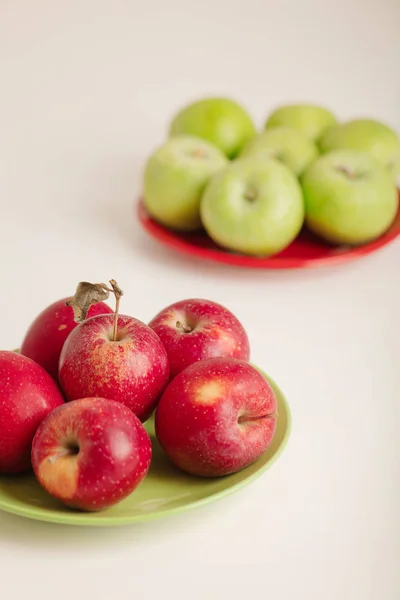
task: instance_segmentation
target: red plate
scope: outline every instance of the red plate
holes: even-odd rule
[[[154,238],[166,245],[180,252],[204,259],[240,267],[270,269],[288,269],[317,267],[345,262],[356,259],[376,251],[394,240],[400,233],[400,206],[395,220],[391,227],[383,236],[368,244],[356,247],[328,245],[306,230],[302,231],[296,240],[282,252],[269,258],[258,258],[234,253],[220,248],[211,240],[205,232],[191,233],[179,233],[168,229],[159,224],[150,217],[141,200],[138,205],[138,214],[139,220],[145,230]]]

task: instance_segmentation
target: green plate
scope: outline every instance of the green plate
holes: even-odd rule
[[[266,376],[273,388],[276,395],[279,414],[276,431],[272,444],[260,459],[240,472],[222,478],[210,479],[198,478],[184,474],[172,465],[164,454],[155,437],[152,418],[145,425],[151,437],[153,446],[153,457],[149,473],[139,488],[123,501],[111,508],[97,513],[84,513],[68,509],[45,492],[37,482],[33,474],[18,476],[0,476],[0,510],[37,520],[65,524],[87,526],[113,526],[145,521],[196,507],[216,500],[235,491],[248,484],[269,468],[282,452],[289,438],[291,425],[290,409],[282,392],[270,377]]]

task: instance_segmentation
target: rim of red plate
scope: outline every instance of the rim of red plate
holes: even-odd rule
[[[355,247],[335,246],[327,244],[311,234],[306,232],[302,233],[297,240],[281,253],[267,258],[260,258],[233,253],[220,248],[210,240],[206,233],[202,232],[193,234],[177,232],[166,228],[151,218],[144,206],[141,197],[137,204],[137,214],[139,221],[146,232],[161,243],[179,252],[201,259],[239,267],[266,269],[288,269],[311,268],[335,265],[357,259],[372,253],[392,242],[400,233],[400,202],[396,218],[389,230],[379,238],[367,244]],[[311,256],[314,250],[316,255]]]

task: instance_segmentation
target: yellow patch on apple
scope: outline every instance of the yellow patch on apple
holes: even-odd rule
[[[212,404],[218,400],[224,393],[224,386],[217,381],[209,381],[199,387],[196,393],[195,399],[197,404],[202,404],[207,405]]]
[[[38,474],[41,480],[46,483],[47,492],[56,496],[60,496],[64,499],[73,499],[77,490],[79,473],[78,462],[77,456],[66,455],[68,456],[46,458],[40,465]]]

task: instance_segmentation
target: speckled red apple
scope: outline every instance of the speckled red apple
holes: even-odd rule
[[[248,466],[260,457],[272,442],[276,427],[276,416],[277,405],[273,390],[265,378],[251,365],[243,361],[231,358],[215,358],[198,362],[188,367],[173,379],[165,391],[157,407],[155,417],[155,428],[157,437],[161,445],[173,463],[181,469],[193,475],[213,477],[227,475]]]
[[[30,326],[21,345],[20,353],[30,358],[42,366],[52,377],[56,379],[58,374],[58,364],[61,351],[65,341],[69,334],[77,325],[74,319],[74,314],[72,308],[66,305],[68,298],[64,298],[55,302],[43,310],[35,319]],[[102,314],[113,313],[112,309],[101,301],[89,308],[88,317]]]
[[[59,378],[60,384],[68,400],[72,400],[94,396],[118,401],[130,408],[142,421],[146,420],[152,412],[169,379],[169,371],[167,354],[160,340],[151,328],[135,318],[121,315],[118,319],[116,340],[113,342],[114,315],[99,315],[82,322],[71,332],[64,345],[59,361]]]
[[[167,352],[170,366],[171,378],[188,366],[200,360],[217,357],[231,357],[249,361],[250,351],[248,337],[243,327],[236,317],[226,308],[212,301],[199,299],[188,299],[173,304],[164,309],[153,318],[149,325],[157,333]]]
[[[13,352],[5,351],[0,351],[0,473],[16,474],[31,468],[30,455],[32,440],[39,424],[54,409],[65,402],[56,384],[47,372],[39,365],[30,359]]]
[[[116,504],[130,494],[141,483],[148,471],[151,459],[151,443],[148,435],[138,418],[125,406],[117,402],[99,398],[85,398],[67,404],[53,411],[41,424],[34,438],[32,446],[32,464],[38,481],[50,494],[71,507],[88,511],[98,511]]]

